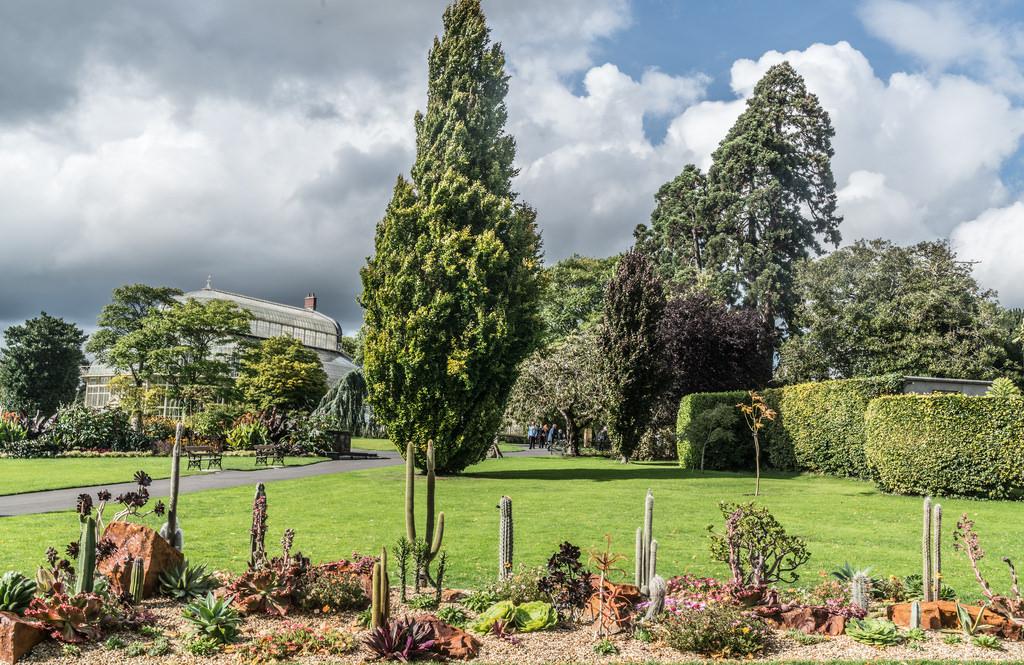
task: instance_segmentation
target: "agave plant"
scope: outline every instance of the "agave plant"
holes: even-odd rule
[[[22,614],[29,605],[37,589],[36,583],[18,572],[10,571],[0,577],[0,610],[17,614]]]
[[[365,644],[379,659],[391,661],[409,662],[416,659],[432,655],[435,642],[432,628],[429,623],[415,620],[408,618],[389,621],[386,625],[377,628],[365,639]]]
[[[194,600],[185,607],[182,614],[183,618],[191,624],[200,635],[213,639],[222,644],[234,641],[237,637],[242,619],[238,612],[232,607],[232,597],[217,598],[211,592],[201,599]]]
[[[164,571],[160,574],[159,581],[160,592],[164,595],[185,602],[204,596],[219,586],[217,580],[211,575],[207,573],[205,565],[191,566],[186,559],[178,565]]]

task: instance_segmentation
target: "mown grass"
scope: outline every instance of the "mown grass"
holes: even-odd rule
[[[669,463],[618,464],[601,458],[511,457],[479,463],[461,476],[438,478],[437,507],[446,512],[445,548],[449,551],[451,584],[477,586],[496,577],[499,497],[506,494],[514,500],[516,562],[539,566],[564,539],[588,549],[602,546],[604,534],[612,535],[614,549],[632,557],[634,533],[642,518],[644,492],[652,487],[656,498],[654,530],[659,543],[659,571],[665,576],[687,572],[725,577],[726,566],[708,560],[707,526],[722,524],[718,501],[752,501],[753,479],[746,474],[686,472]],[[920,498],[883,495],[867,482],[818,476],[770,474],[762,479],[762,495],[756,501],[770,508],[788,530],[805,538],[813,558],[802,571],[801,586],[815,583],[819,570],[829,571],[847,561],[858,567],[871,566],[876,575],[915,573],[920,569]],[[285,527],[297,530],[296,546],[317,561],[350,556],[354,550],[376,553],[382,545],[392,545],[403,533],[403,479],[401,466],[268,483],[269,521],[268,550],[276,549],[276,541]],[[189,559],[237,572],[246,566],[252,486],[183,495],[180,508]],[[944,500],[945,581],[971,600],[979,595],[967,561],[950,548],[951,532],[959,514],[966,510],[976,522],[988,557],[982,565],[997,589],[1009,586],[1001,556],[1021,553],[1024,537],[1020,502]],[[15,569],[30,572],[39,563],[48,544],[61,547],[78,534],[78,521],[72,513],[0,518],[0,571]],[[422,525],[423,488],[420,480],[418,508]],[[154,497],[167,485],[156,483]]]

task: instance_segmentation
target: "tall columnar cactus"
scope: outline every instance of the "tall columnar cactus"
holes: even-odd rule
[[[942,576],[941,535],[942,523],[942,507],[940,503],[933,506],[932,518],[933,532],[933,545],[934,549],[933,556],[933,600],[941,600]]]
[[[656,572],[658,542],[653,539],[653,518],[654,498],[652,492],[649,488],[645,501],[645,509],[643,526],[638,528],[636,533],[635,562],[635,584],[643,595],[648,595],[650,582]]]
[[[512,506],[511,499],[506,496],[502,496],[498,506],[500,513],[499,546],[499,567],[498,576],[499,580],[506,578],[512,574],[514,543]]]
[[[93,592],[96,560],[96,520],[92,517],[88,517],[83,522],[79,545],[79,550],[75,575],[75,590],[76,594]]]
[[[868,575],[863,571],[858,571],[850,578],[850,590],[851,604],[860,608],[866,613],[868,611],[870,603],[870,593],[871,581]]]
[[[143,597],[144,581],[144,561],[140,558],[133,559],[131,574],[129,591],[132,599],[135,604],[141,603]]]
[[[167,514],[167,522],[160,528],[160,535],[173,547],[179,551],[183,550],[183,533],[177,521],[177,511],[179,491],[179,478],[182,431],[182,422],[177,422],[175,430],[175,441],[172,451],[171,459],[172,461],[171,470],[169,504]]]
[[[923,504],[922,561],[922,595],[924,602],[933,601],[932,570],[932,506],[930,497],[925,497]]]
[[[418,561],[417,579],[424,578],[429,581],[429,566],[440,551],[444,532],[444,511],[437,514],[435,531],[435,458],[433,442],[429,441],[427,446],[426,457],[427,486],[426,491],[426,520],[424,537],[422,541],[422,555]],[[418,541],[415,520],[415,447],[411,441],[406,448],[406,477],[405,512],[407,539],[415,545]]]
[[[252,512],[252,523],[250,537],[250,553],[249,568],[253,570],[262,566],[266,561],[265,538],[267,527],[267,501],[264,483],[258,483],[255,493]]]
[[[371,628],[375,629],[387,625],[390,615],[390,589],[387,564],[387,554],[386,549],[382,548],[379,560],[374,563],[372,576],[371,611]]]

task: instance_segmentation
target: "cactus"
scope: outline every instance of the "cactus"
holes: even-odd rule
[[[941,600],[942,575],[941,539],[942,507],[940,503],[933,506],[932,520],[933,528],[933,576],[932,574],[934,588],[933,595],[933,600]]]
[[[414,546],[407,538],[403,537],[398,540],[395,551],[399,569],[400,583],[400,597],[403,604],[407,599],[407,590],[408,568],[409,560],[412,555]]]
[[[443,582],[445,574],[447,570],[447,553],[442,551],[437,559],[437,569],[436,578],[435,599],[436,603],[439,607],[442,601],[443,589]]]
[[[144,578],[144,564],[142,559],[136,557],[132,563],[129,591],[134,604],[140,604],[143,598]]]
[[[79,543],[79,550],[76,571],[75,590],[76,594],[91,593],[94,588],[94,579],[96,560],[96,523],[94,518],[88,517],[83,522],[81,535]]]
[[[250,535],[250,553],[249,568],[253,570],[262,566],[266,561],[265,538],[267,527],[267,501],[264,483],[258,483],[255,493],[252,512],[252,523]]]
[[[500,518],[499,541],[499,563],[498,580],[504,579],[512,574],[514,543],[512,505],[510,497],[503,496],[499,502]]]
[[[909,622],[909,628],[921,628],[921,605],[919,601],[913,601],[911,604]]]
[[[650,579],[649,586],[649,598],[650,602],[645,615],[645,621],[653,621],[664,611],[665,599],[667,592],[667,583],[661,576],[655,575]]]
[[[417,561],[416,577],[430,583],[429,566],[440,550],[444,532],[444,512],[437,513],[435,530],[435,459],[433,441],[428,441],[426,456],[426,473],[427,477],[426,500],[426,520],[424,537],[422,543],[422,555]],[[417,538],[415,519],[415,448],[412,442],[407,445],[406,458],[406,477],[405,512],[407,539],[416,546]]]
[[[932,531],[931,522],[932,516],[931,501],[931,497],[925,497],[923,504],[923,523],[922,546],[922,597],[925,602],[932,601],[933,588],[932,583]]]
[[[167,521],[161,528],[159,534],[173,547],[179,551],[183,550],[183,533],[178,524],[177,517],[177,510],[179,491],[179,477],[182,433],[182,422],[177,422],[175,430],[175,441],[171,456],[172,460],[170,486],[169,504],[167,515]]]
[[[870,589],[871,581],[867,574],[863,571],[858,571],[850,578],[850,590],[851,604],[860,608],[866,613],[868,611],[870,603]]]
[[[645,509],[643,526],[637,529],[636,536],[635,559],[635,584],[643,595],[649,595],[649,588],[650,582],[656,575],[657,554],[658,544],[653,538],[653,518],[654,498],[652,492],[649,488],[645,500]]]
[[[390,589],[387,566],[387,554],[386,549],[382,548],[379,560],[374,563],[372,575],[371,614],[371,628],[375,629],[387,625],[390,615]]]

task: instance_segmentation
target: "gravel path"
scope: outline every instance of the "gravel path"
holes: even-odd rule
[[[180,493],[188,493],[246,485],[332,474],[402,464],[402,458],[395,452],[372,451],[380,456],[375,459],[364,459],[327,461],[301,466],[279,467],[249,471],[231,470],[206,473],[181,477],[179,488]],[[115,495],[136,489],[135,483],[121,483],[33,492],[0,496],[0,517],[64,511],[72,509],[79,493],[94,493],[101,489],[108,489]],[[518,456],[547,455],[546,450],[523,450],[508,454]],[[154,495],[162,495],[168,479],[154,481]]]

